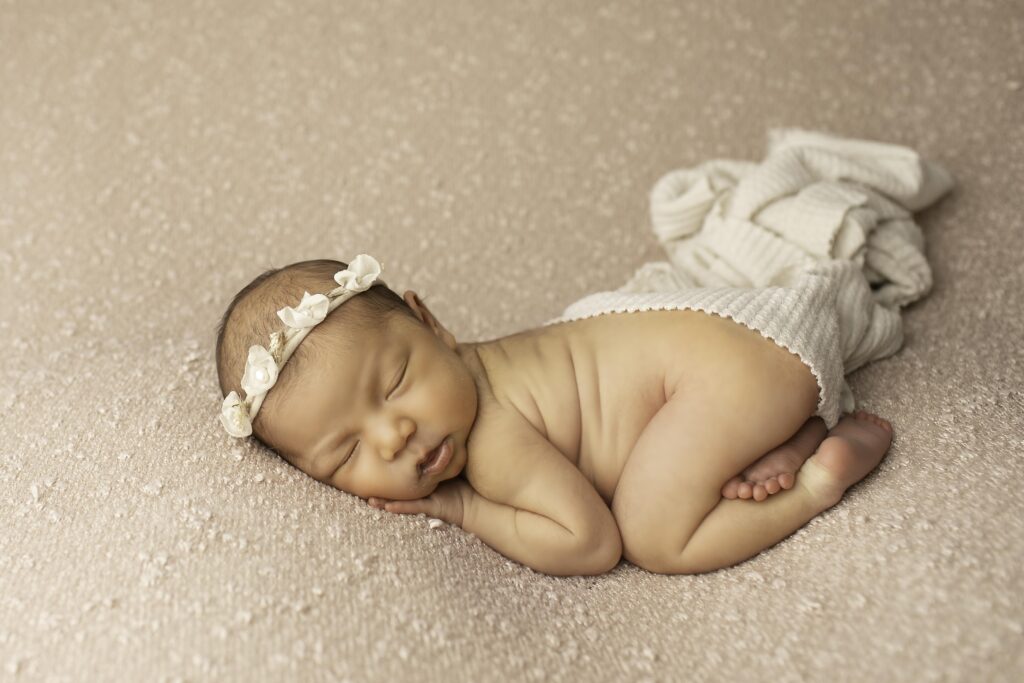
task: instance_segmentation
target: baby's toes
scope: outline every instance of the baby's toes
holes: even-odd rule
[[[781,490],[781,487],[776,477],[772,477],[763,483],[764,487],[768,494],[774,494]]]
[[[883,428],[888,432],[892,432],[893,427],[888,420],[883,420],[880,416],[867,413],[865,419],[872,424]]]
[[[753,493],[754,500],[758,502],[765,500],[768,496],[767,492],[762,484],[759,483],[754,486]]]
[[[790,489],[794,486],[795,482],[795,475],[792,473],[785,473],[778,475],[777,480],[782,489]]]
[[[859,419],[870,422],[878,426],[881,426],[881,418],[876,415],[862,411],[859,411]]]
[[[743,480],[738,475],[729,480],[722,488],[722,496],[729,499],[734,499],[738,497],[738,490]]]
[[[892,430],[891,423],[877,415],[861,410],[854,412],[854,416],[858,419],[870,422],[884,429],[891,434]]]
[[[738,488],[737,495],[742,499],[748,499],[752,497],[753,493],[753,483],[744,481],[740,484]]]

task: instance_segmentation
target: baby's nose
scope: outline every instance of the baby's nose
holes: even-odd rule
[[[415,427],[410,420],[404,419],[386,421],[379,425],[379,430],[376,434],[377,438],[377,445],[383,456],[392,460],[398,458],[408,447],[411,434],[415,433]]]

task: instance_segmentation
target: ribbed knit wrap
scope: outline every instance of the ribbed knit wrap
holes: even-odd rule
[[[668,173],[656,183],[650,195],[653,230],[671,260],[646,263],[618,290],[592,293],[569,305],[560,317],[545,322],[543,326],[605,313],[645,310],[688,309],[720,314],[742,323],[801,357],[817,377],[820,391],[818,413],[830,428],[856,404],[844,376],[868,362],[894,354],[903,344],[901,308],[927,294],[932,285],[931,271],[924,253],[924,236],[910,214],[931,204],[955,186],[950,172],[905,147],[796,129],[772,129],[766,159],[760,163],[723,159]]]

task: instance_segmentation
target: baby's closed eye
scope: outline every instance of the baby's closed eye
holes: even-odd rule
[[[397,382],[395,382],[391,390],[388,394],[387,398],[390,398],[404,382],[407,373],[408,363],[407,359],[400,371],[400,375],[399,376]]]
[[[408,362],[408,358],[403,365],[396,380],[385,398],[390,399],[404,383],[407,374]],[[355,456],[361,442],[357,440],[352,448],[339,467],[339,470],[348,464]]]

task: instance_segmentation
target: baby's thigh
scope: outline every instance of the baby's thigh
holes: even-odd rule
[[[725,348],[721,357],[692,374],[644,428],[633,447],[622,472],[611,505],[622,536],[625,557],[635,562],[662,555],[668,547],[678,550],[720,498],[722,485],[758,458],[790,438],[817,409],[817,384],[812,373],[796,357],[796,366],[783,357],[756,348],[738,356]]]

